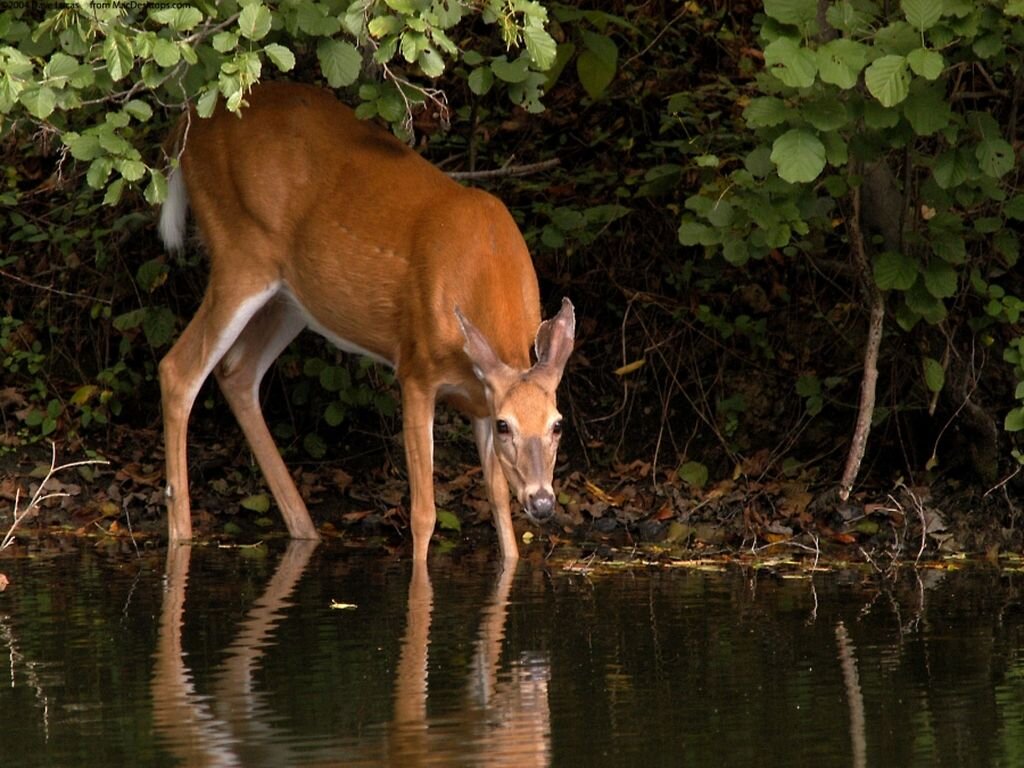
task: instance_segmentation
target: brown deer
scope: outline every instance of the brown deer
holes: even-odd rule
[[[259,385],[268,367],[302,329],[311,328],[344,350],[358,352],[394,367],[400,385],[404,440],[409,478],[414,559],[425,560],[436,519],[433,483],[433,418],[437,400],[448,400],[471,418],[503,558],[518,558],[510,507],[510,488],[534,523],[549,519],[555,506],[551,477],[563,424],[554,396],[574,342],[574,310],[567,298],[555,317],[542,323],[537,279],[525,242],[507,208],[491,194],[458,184],[385,131],[361,120],[326,91],[298,84],[268,83],[253,88],[240,119],[221,108],[208,120],[189,112],[180,119],[170,143],[181,164],[172,172],[160,220],[160,234],[169,250],[184,247],[186,209],[191,208],[210,260],[209,284],[198,311],[159,367],[164,419],[170,541],[191,539],[186,447],[188,417],[201,386],[212,370],[253,451],[293,538],[316,539],[319,535],[265,424],[259,402]]]

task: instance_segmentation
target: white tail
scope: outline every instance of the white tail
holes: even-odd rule
[[[457,184],[389,134],[361,120],[327,92],[307,86],[267,83],[254,89],[241,119],[221,110],[208,120],[191,118],[179,169],[173,175],[160,223],[161,236],[172,249],[183,244],[185,208],[191,206],[210,259],[210,283],[196,315],[160,365],[166,449],[169,532],[172,542],[191,539],[186,450],[187,421],[202,382],[213,371],[247,438],[293,538],[318,538],[318,533],[266,427],[257,398],[261,379],[272,362],[304,327],[310,327],[343,349],[363,353],[394,367],[402,389],[403,431],[409,473],[414,558],[425,559],[436,519],[433,484],[433,415],[437,399],[447,399],[471,417],[503,557],[518,558],[510,511],[510,488],[533,520],[546,520],[553,511],[552,473],[562,424],[554,395],[573,345],[575,323],[572,305],[566,298],[554,319],[540,323],[538,284],[524,240],[506,208],[492,195]],[[538,362],[531,366],[530,345],[534,344]]]
[[[186,228],[186,217],[188,205],[187,191],[181,172],[176,169],[171,173],[168,183],[167,197],[162,206],[159,223],[159,230],[162,241],[167,249],[173,251],[178,251],[184,249]]]

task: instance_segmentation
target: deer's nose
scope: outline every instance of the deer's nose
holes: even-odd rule
[[[554,498],[551,492],[543,489],[529,496],[529,510],[533,518],[538,522],[544,522],[550,518],[554,509]]]

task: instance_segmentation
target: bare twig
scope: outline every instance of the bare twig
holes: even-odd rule
[[[106,304],[112,304],[111,300],[85,294],[65,291],[54,287],[36,283],[1,269],[0,270],[0,276],[22,284],[28,287],[68,298],[79,299],[86,299]]]
[[[16,530],[20,523],[32,513],[38,510],[40,504],[49,499],[70,496],[65,492],[43,493],[47,484],[56,473],[69,469],[85,465],[108,464],[107,460],[84,460],[56,466],[56,443],[51,443],[52,454],[50,468],[32,496],[28,504],[23,510],[19,510],[21,496],[20,489],[16,489],[12,523],[0,544],[0,552],[13,544]]]
[[[523,165],[509,165],[494,169],[475,171],[449,172],[448,176],[454,179],[471,180],[512,176],[521,176],[545,170],[559,165],[561,161],[557,158]]]
[[[860,270],[862,289],[866,295],[870,308],[869,328],[864,351],[863,372],[858,413],[845,468],[840,482],[839,497],[843,502],[848,499],[859,471],[864,454],[874,411],[878,372],[877,365],[885,315],[884,298],[874,282],[866,251],[861,228],[861,209],[860,186],[854,186],[852,193],[852,214],[849,220],[849,231],[854,260]]]

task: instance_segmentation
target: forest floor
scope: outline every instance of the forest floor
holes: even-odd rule
[[[833,490],[803,478],[753,478],[750,473],[694,489],[671,471],[653,480],[651,465],[638,461],[625,466],[589,467],[572,457],[556,470],[558,509],[553,522],[541,528],[514,513],[517,538],[526,557],[577,561],[589,569],[593,564],[635,562],[667,565],[724,558],[812,565],[859,563],[884,572],[898,565],[977,558],[1018,568],[1024,544],[1017,508],[1006,484],[984,490],[947,483],[926,487],[866,488],[841,504]],[[129,551],[166,544],[162,440],[156,429],[118,430],[103,452],[109,464],[90,464],[54,472],[43,489],[44,500],[14,527],[17,550],[88,545]],[[324,539],[407,557],[411,549],[407,515],[407,487],[400,443],[367,435],[361,451],[348,446],[343,457],[320,462],[289,462],[298,487]],[[234,546],[287,536],[284,526],[240,435],[225,432],[192,435],[189,472],[196,539]],[[440,435],[435,460],[435,489],[439,518],[431,553],[457,553],[496,545],[479,467],[471,462],[470,441]],[[15,498],[20,495],[18,510],[25,511],[51,466],[51,447],[38,444],[0,456],[0,538],[12,528]],[[58,447],[57,465],[84,460],[83,454],[67,455]]]

